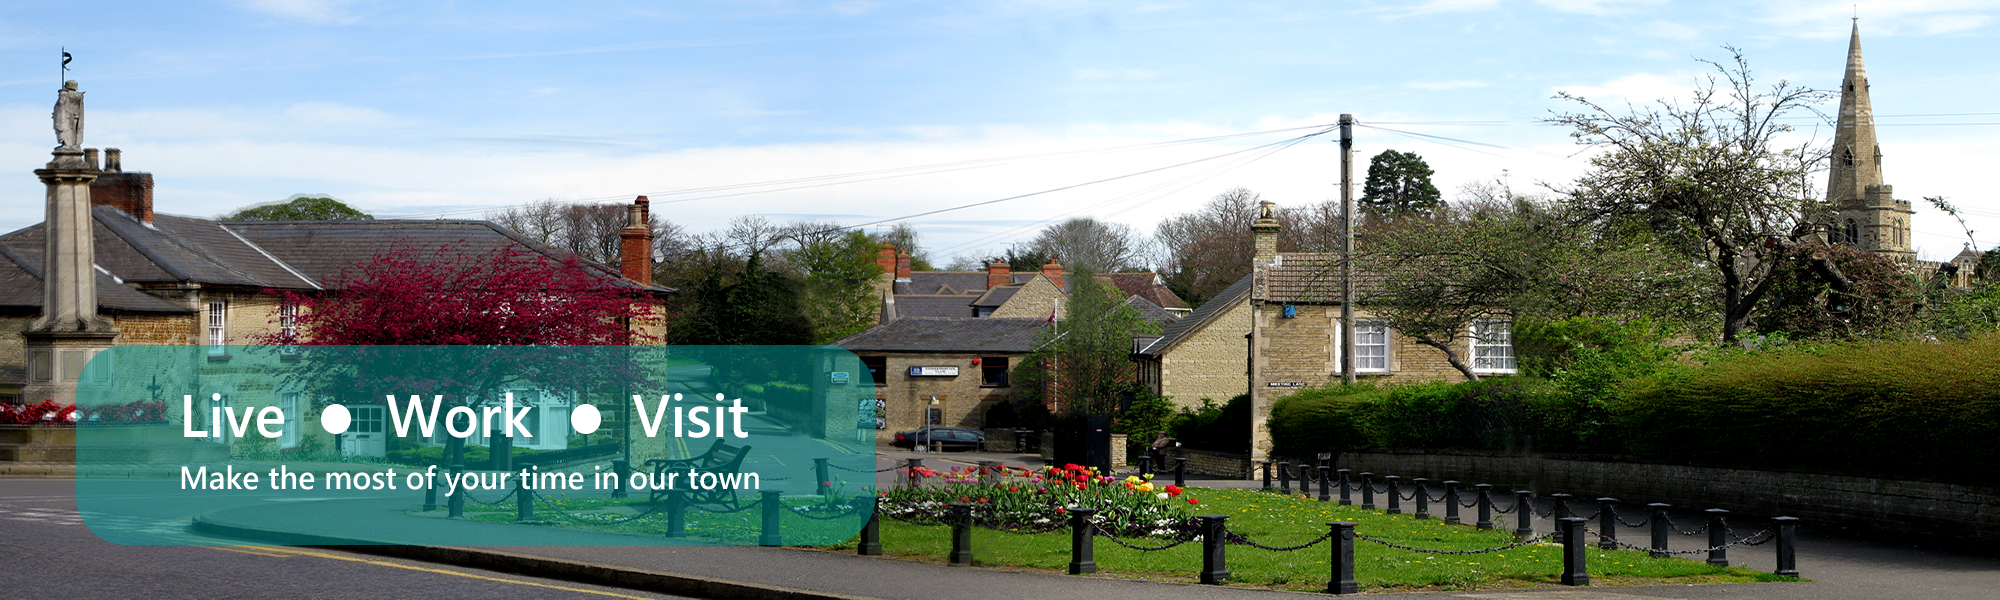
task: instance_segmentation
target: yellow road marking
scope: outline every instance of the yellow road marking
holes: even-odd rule
[[[832,447],[845,454],[855,454],[857,453],[843,446],[822,438],[814,438],[816,441]]]
[[[288,557],[288,555],[282,554],[261,552],[237,548],[221,546],[197,546],[199,547],[217,550],[262,556],[271,557]]]
[[[473,574],[441,569],[413,566],[378,560],[356,558],[318,552],[265,546],[258,546],[260,550],[360,563],[455,576],[512,584],[635,600],[648,600],[644,597],[579,588],[507,579]]]

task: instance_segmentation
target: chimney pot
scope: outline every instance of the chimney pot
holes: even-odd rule
[[[122,151],[117,148],[106,148],[104,151],[104,171],[113,173],[122,172]]]
[[[1051,280],[1057,287],[1064,288],[1064,270],[1062,265],[1058,263],[1055,259],[1051,259],[1047,264],[1042,266],[1041,271],[1044,276]]]
[[[620,231],[619,271],[627,278],[643,285],[652,285],[652,232],[646,220],[646,199],[641,195],[628,208],[628,225]]]
[[[85,162],[93,172],[99,170],[99,149],[93,148],[85,148]]]

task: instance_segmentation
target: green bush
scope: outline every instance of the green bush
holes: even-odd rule
[[[1191,449],[1242,454],[1250,452],[1251,402],[1247,393],[1232,398],[1227,404],[1217,405],[1211,400],[1204,398],[1202,408],[1198,410],[1183,409],[1168,426],[1169,436]]]
[[[1612,409],[1631,453],[1652,458],[1775,468],[1798,468],[1939,479],[1987,485],[2000,473],[2000,359],[2000,332],[1943,342],[1922,340],[1858,342],[1723,354],[1703,364],[1670,369],[1625,385],[1624,400]]]
[[[1290,458],[1304,457],[1337,448],[1365,445],[1358,423],[1362,405],[1360,399],[1381,392],[1372,382],[1304,389],[1275,401],[1267,425],[1272,441],[1274,455]]]
[[[1299,458],[1336,448],[1397,447],[1505,449],[1526,447],[1529,430],[1523,417],[1533,398],[1550,393],[1546,381],[1527,378],[1497,378],[1460,384],[1437,382],[1384,386],[1363,383],[1306,389],[1280,400],[1274,405],[1270,425],[1275,453]]]

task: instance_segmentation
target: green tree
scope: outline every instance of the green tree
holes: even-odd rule
[[[1606,229],[1639,226],[1651,229],[1668,249],[1690,264],[1704,265],[1710,272],[1712,295],[1719,303],[1721,340],[1735,344],[1750,329],[1790,250],[1813,237],[1822,206],[1812,198],[1807,176],[1826,155],[1824,146],[1779,147],[1793,127],[1785,121],[1791,113],[1830,98],[1828,92],[1798,87],[1782,80],[1766,89],[1757,87],[1741,52],[1731,47],[1732,64],[1704,61],[1716,70],[1688,101],[1659,100],[1657,107],[1630,108],[1628,113],[1615,112],[1582,97],[1560,92],[1557,97],[1576,103],[1582,110],[1549,118],[1544,122],[1569,126],[1576,142],[1604,149],[1590,160],[1594,169],[1568,187],[1558,189],[1584,214]]]
[[[1359,202],[1363,211],[1370,216],[1383,216],[1428,215],[1444,206],[1440,192],[1431,181],[1433,171],[1419,155],[1389,149],[1375,156],[1371,160]]]
[[[223,221],[295,221],[318,220],[374,220],[372,216],[331,197],[321,196],[298,195],[286,202],[255,205],[243,208],[219,218]]]
[[[1086,269],[1067,276],[1072,286],[1065,308],[1066,316],[1052,327],[1042,329],[1037,335],[1036,345],[1013,374],[1026,398],[1054,403],[1059,411],[1071,415],[1110,414],[1124,392],[1129,391],[1135,380],[1135,371],[1130,361],[1133,336],[1158,334],[1158,326],[1144,318],[1116,294],[1116,290],[1100,282]]]
[[[802,273],[801,308],[814,331],[814,343],[828,343],[875,325],[880,299],[874,295],[872,282],[882,271],[873,260],[879,244],[864,232],[857,230],[840,230],[824,235],[812,235],[832,228],[808,223],[801,223],[802,233],[794,238],[795,246],[786,252],[787,260]]]
[[[762,252],[753,252],[739,262],[721,250],[713,248],[696,252],[695,264],[681,273],[693,275],[681,285],[682,293],[676,300],[676,312],[669,317],[670,339],[675,344],[703,345],[788,345],[811,344],[815,336],[812,326],[799,307],[799,281],[788,274],[766,268]]]

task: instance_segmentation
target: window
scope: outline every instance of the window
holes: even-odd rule
[[[207,324],[207,334],[210,355],[224,355],[226,338],[225,332],[227,305],[227,300],[211,300],[208,305]]]
[[[1389,370],[1389,340],[1387,323],[1380,321],[1362,321],[1358,320],[1355,325],[1355,358],[1354,363],[1356,371],[1371,372],[1385,372]]]
[[[286,392],[280,394],[279,408],[285,418],[279,444],[280,449],[291,449],[299,446],[299,438],[298,423],[303,417],[298,408],[298,402],[299,394],[295,392]]]
[[[887,380],[886,357],[879,356],[861,357],[864,365],[868,370],[876,387],[887,386]]]
[[[928,418],[927,423],[931,426],[942,426],[942,414],[941,409],[935,408],[929,408],[927,412]]]
[[[1516,373],[1516,361],[1511,342],[1510,322],[1498,320],[1475,321],[1471,327],[1472,368],[1475,372],[1494,373]]]
[[[296,340],[297,334],[296,322],[298,311],[298,306],[293,304],[280,304],[279,309],[278,322],[281,336],[287,340]],[[287,345],[281,351],[281,355],[295,358],[298,352],[295,346]]]
[[[982,374],[982,387],[1007,387],[1009,383],[1008,377],[1009,359],[1005,357],[984,357],[980,359]]]

